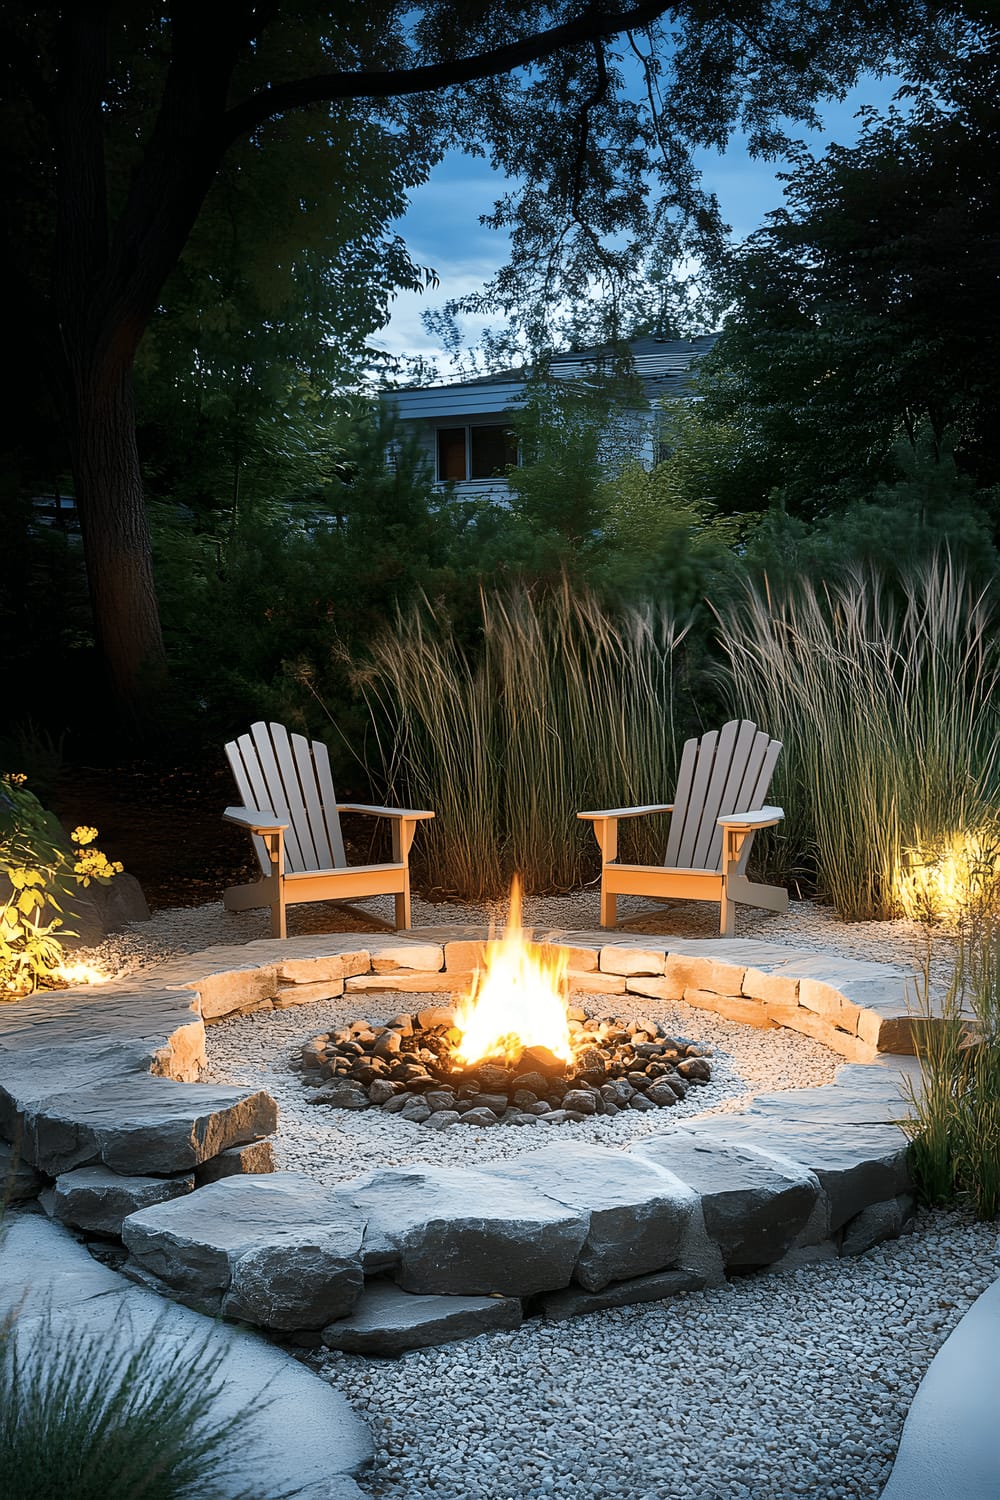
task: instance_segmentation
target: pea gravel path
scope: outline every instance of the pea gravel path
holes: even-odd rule
[[[373,1500],[781,1500],[877,1500],[889,1475],[907,1408],[935,1352],[973,1302],[997,1277],[996,1227],[977,1225],[961,1213],[923,1211],[912,1233],[856,1258],[741,1279],[723,1288],[564,1322],[529,1321],[517,1332],[497,1333],[384,1362],[324,1351],[302,1355],[369,1420],[377,1448],[374,1469],[360,1481]],[[260,1014],[212,1028],[209,1039],[212,1074],[239,1082],[261,1082],[278,1096],[285,1122],[276,1143],[279,1162],[333,1182],[373,1163],[426,1159],[428,1133],[372,1111],[345,1120],[311,1104],[287,1061],[302,1039],[337,1023],[344,1001],[294,1011]],[[673,1122],[695,1110],[740,1108],[748,1092],[828,1081],[840,1060],[812,1040],[783,1032],[755,1032],[685,1008],[662,1005],[656,1015],[716,1048],[714,1082],[668,1114]],[[925,929],[909,923],[841,924],[825,909],[794,902],[786,919],[741,912],[739,935],[919,968],[929,950]],[[181,952],[267,935],[267,913],[228,915],[217,905],[157,913],[153,921],[107,939],[92,955],[109,969],[127,972]],[[499,1130],[434,1134],[433,1160],[484,1160],[537,1146],[537,1132]],[[596,922],[596,894],[528,901],[525,921],[556,927],[592,927]],[[414,926],[502,919],[501,909],[414,904]],[[683,936],[711,936],[711,908],[678,906],[668,929]],[[353,1006],[375,1019],[417,1002],[417,996],[357,996]],[[331,930],[330,907],[294,909],[291,933]],[[954,941],[938,933],[929,958],[938,977],[947,971]],[[665,1128],[668,1111],[626,1120],[630,1134]],[[610,1121],[563,1127],[574,1138],[603,1140]],[[591,1013],[618,1010],[622,997],[586,997]],[[342,930],[365,931],[365,924],[343,917]],[[664,931],[662,920],[632,930]]]

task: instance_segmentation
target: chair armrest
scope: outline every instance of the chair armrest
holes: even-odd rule
[[[673,804],[655,804],[642,806],[591,811],[582,811],[577,813],[577,818],[590,820],[612,818],[626,818],[673,811]]]
[[[423,820],[432,819],[435,815],[434,811],[405,809],[359,804],[337,804],[337,812],[353,812],[395,819]]]
[[[272,810],[237,807],[228,807],[223,814],[224,819],[256,833],[274,833],[283,831],[290,825],[286,822],[281,822]]]
[[[783,809],[776,807],[763,807],[755,811],[721,816],[717,819],[717,826],[724,828],[734,828],[738,830],[751,831],[775,825],[784,818]]]

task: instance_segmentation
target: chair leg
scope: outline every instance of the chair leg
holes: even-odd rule
[[[283,939],[287,938],[286,905],[283,888],[279,887],[279,891],[276,899],[271,906],[271,933],[273,939]]]
[[[395,923],[397,930],[411,928],[411,901],[409,877],[407,872],[403,890],[395,895]]]
[[[606,891],[602,880],[600,903],[600,925],[605,928],[612,928],[616,925],[617,915],[617,897],[615,893]]]
[[[720,936],[726,938],[735,937],[735,923],[736,903],[729,899],[727,893],[724,891],[720,905]]]

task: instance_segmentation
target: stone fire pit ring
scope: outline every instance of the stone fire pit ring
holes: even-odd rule
[[[528,1313],[555,1317],[658,1298],[761,1268],[853,1254],[901,1231],[912,1209],[899,1080],[912,1067],[906,973],[898,970],[755,941],[717,940],[654,943],[617,934],[535,931],[535,939],[568,948],[572,991],[631,996],[676,1000],[752,1025],[787,1025],[827,1043],[847,1060],[833,1086],[757,1096],[747,1113],[716,1115],[616,1149],[552,1140],[517,1161],[476,1168],[381,1168],[331,1189],[297,1173],[272,1172],[268,1136],[276,1126],[276,1106],[265,1092],[197,1083],[205,1058],[205,1026],[248,1012],[308,1004],[344,993],[392,992],[448,995],[465,987],[487,936],[482,930],[443,928],[386,936],[329,935],[208,950],[98,989],[49,993],[0,1010],[0,1135],[18,1148],[17,1194],[41,1193],[54,1215],[85,1232],[120,1236],[128,1252],[125,1273],[189,1305],[308,1342],[382,1354],[517,1322]]]

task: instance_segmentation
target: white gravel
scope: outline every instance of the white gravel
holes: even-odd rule
[[[997,1276],[995,1227],[974,1224],[959,1212],[922,1212],[913,1233],[857,1258],[740,1279],[726,1287],[554,1324],[532,1319],[522,1328],[383,1361],[327,1352],[304,1355],[369,1420],[376,1443],[376,1462],[360,1486],[378,1500],[787,1500],[877,1500],[887,1479],[910,1401],[935,1352],[974,1300]],[[281,1105],[278,1162],[333,1183],[379,1162],[477,1162],[530,1150],[552,1137],[541,1129],[430,1132],[374,1110],[353,1116],[312,1105],[287,1060],[304,1039],[361,1013],[373,1020],[418,1007],[420,996],[386,994],[259,1014],[210,1028],[209,1051],[213,1078],[267,1086]],[[642,1001],[666,1026],[714,1047],[714,1081],[673,1110],[560,1126],[558,1139],[616,1141],[662,1130],[697,1111],[735,1109],[754,1091],[829,1082],[841,1059],[813,1040],[784,1031],[757,1032],[683,1006]],[[954,950],[954,935],[903,922],[843,925],[823,907],[794,902],[786,918],[741,911],[738,933],[795,947],[920,968],[928,957],[936,978],[946,976]],[[92,951],[93,960],[126,973],[175,954],[268,935],[267,913],[227,914],[218,905],[163,913]],[[577,929],[596,926],[596,894],[527,901],[527,923]],[[631,930],[711,937],[717,917],[711,907],[685,905]],[[414,926],[502,920],[503,911],[415,902]],[[290,933],[331,930],[330,907],[294,909]],[[627,998],[587,996],[583,1002],[592,1014],[621,1013]],[[344,917],[340,930],[366,930]]]

